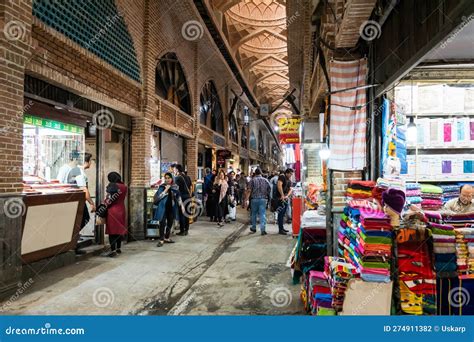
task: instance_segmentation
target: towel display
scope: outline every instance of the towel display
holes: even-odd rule
[[[460,186],[457,184],[450,184],[448,185],[441,185],[440,187],[442,188],[443,192],[443,196],[442,198],[443,204],[454,198],[458,198],[460,194]]]
[[[431,222],[428,225],[432,233],[433,237],[433,244],[435,260],[435,268],[436,272],[441,273],[448,273],[455,272],[457,269],[456,255],[455,251],[456,243],[454,228],[452,225],[443,224]]]
[[[375,182],[371,181],[365,181],[353,180],[348,183],[348,186],[346,192],[346,196],[347,200],[358,199],[368,199],[372,198],[372,191],[376,184]]]
[[[383,212],[379,210],[368,201],[358,201],[358,203],[350,202],[350,205],[346,206],[342,215],[338,232],[339,254],[352,264],[360,275],[363,280],[373,282],[383,282],[388,283],[390,280],[390,264],[392,253],[392,227],[390,223],[390,218]]]
[[[425,210],[438,210],[442,208],[443,202],[442,200],[443,196],[443,189],[437,186],[429,184],[420,184],[421,197],[422,201],[421,202],[421,208]]]

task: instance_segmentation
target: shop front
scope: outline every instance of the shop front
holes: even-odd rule
[[[128,117],[50,85],[52,89],[45,98],[30,93],[26,94],[23,119],[23,192],[25,196],[25,212],[21,245],[23,263],[29,263],[73,249],[78,249],[94,243],[104,244],[104,228],[95,224],[95,217],[86,201],[85,193],[80,185],[85,181],[92,201],[96,204],[101,203],[105,196],[106,175],[112,171],[120,173],[124,181],[128,183],[129,171],[124,165],[128,165],[128,137],[131,125]],[[113,121],[108,128],[102,129],[94,124],[93,112],[99,111],[109,114]],[[27,77],[26,83],[30,86],[42,81]],[[91,163],[85,167],[85,157],[89,152],[91,156]],[[80,103],[76,107],[72,101],[58,101],[69,97]],[[87,223],[86,217],[90,218]]]

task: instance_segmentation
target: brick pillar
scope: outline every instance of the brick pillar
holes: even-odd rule
[[[192,138],[194,139],[186,139],[186,149],[187,157],[188,161],[187,166],[188,175],[193,181],[197,179],[198,175],[198,167],[197,163],[198,153],[198,142],[197,138]]]
[[[344,208],[345,204],[345,195],[348,183],[352,180],[362,180],[362,171],[351,171],[347,172],[339,171],[334,171],[332,175],[333,192],[332,195],[332,209],[340,209]]]
[[[0,256],[2,261],[0,265],[0,296],[3,297],[16,289],[16,285],[20,281],[22,267],[21,258],[21,236],[23,215],[27,210],[20,194],[22,187],[23,157],[23,143],[24,71],[30,57],[32,41],[31,36],[32,8],[31,1],[9,0],[0,0],[0,140]]]
[[[131,170],[130,198],[129,229],[131,240],[140,240],[145,238],[145,224],[146,226],[145,213],[146,189],[150,184],[150,164],[149,164],[151,149],[151,143],[150,139],[152,132],[152,121],[144,117],[137,117],[132,119],[131,154],[131,161],[132,165]]]

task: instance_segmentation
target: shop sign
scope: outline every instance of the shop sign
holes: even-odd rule
[[[222,137],[216,134],[214,134],[213,139],[214,144],[218,145],[219,146],[223,146],[224,148],[225,144],[225,139]]]
[[[299,143],[299,131],[301,120],[300,118],[278,118],[279,134],[279,139],[281,144],[290,144]]]
[[[223,167],[225,164],[225,160],[227,159],[231,159],[232,154],[231,151],[227,150],[218,150],[216,153],[216,158],[217,164],[221,167]]]
[[[60,122],[52,120],[44,119],[28,115],[24,115],[24,124],[32,125],[34,126],[52,129],[63,131],[71,133],[76,133],[83,134],[84,130],[82,127],[76,126],[71,124],[67,124]]]

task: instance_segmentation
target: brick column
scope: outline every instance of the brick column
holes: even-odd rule
[[[333,192],[332,195],[332,205],[333,209],[341,209],[345,207],[345,195],[349,181],[354,180],[362,180],[362,171],[352,171],[348,172],[340,171],[334,171],[332,175]]]
[[[21,194],[22,186],[23,158],[23,141],[24,71],[30,57],[32,44],[31,35],[32,9],[31,1],[9,0],[0,0],[0,140],[0,255],[2,259],[0,266],[0,297],[4,297],[16,289],[16,285],[21,279],[22,266],[21,259],[21,236],[23,216],[26,210]]]

